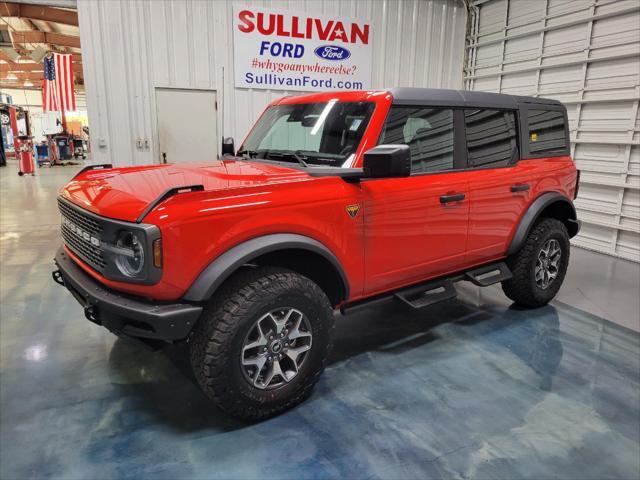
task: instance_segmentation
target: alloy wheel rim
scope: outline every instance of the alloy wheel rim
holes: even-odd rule
[[[562,251],[559,242],[554,239],[549,239],[544,244],[537,257],[535,272],[535,280],[537,285],[540,289],[545,290],[554,282],[558,275],[560,262],[562,255]]]
[[[246,380],[254,387],[263,390],[278,388],[288,383],[296,377],[307,357],[312,344],[312,335],[310,325],[304,314],[295,308],[287,307],[273,310],[263,315],[254,323],[244,340],[241,352],[241,362],[242,370]]]

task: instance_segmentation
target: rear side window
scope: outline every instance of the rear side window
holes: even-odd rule
[[[506,166],[517,160],[519,155],[518,148],[515,112],[510,111],[483,109],[465,110],[465,119],[468,161],[469,167],[499,167]]]
[[[451,109],[392,106],[389,112],[379,144],[407,144],[411,149],[412,174],[416,174],[454,169],[454,115]]]
[[[537,156],[546,156],[563,155],[567,154],[568,146],[568,142],[566,136],[564,112],[557,110],[540,110],[528,109],[528,126],[529,152]]]

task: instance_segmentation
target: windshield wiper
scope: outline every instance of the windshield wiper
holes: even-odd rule
[[[245,150],[239,150],[236,155],[242,156],[242,157],[251,159],[256,157],[258,153],[257,151],[244,149]]]
[[[307,168],[309,167],[309,165],[303,158],[300,154],[300,151],[298,150],[296,151],[291,153],[290,155],[294,158],[302,165]]]
[[[277,151],[279,152],[274,151],[264,150],[263,154],[265,158],[280,158],[285,157],[292,158],[304,167],[307,168],[309,167],[309,164],[305,161],[303,156],[300,154],[300,150],[292,151]]]

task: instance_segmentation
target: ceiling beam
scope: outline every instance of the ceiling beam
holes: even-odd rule
[[[48,6],[44,6],[20,3],[16,3],[0,2],[0,15],[7,17],[16,17],[34,20],[40,20],[74,26],[79,26],[77,11],[67,10]]]
[[[24,90],[42,91],[42,84],[40,83],[34,83],[34,87],[26,87],[23,85],[18,85],[20,84],[15,85],[11,85],[6,88],[8,88],[13,89],[25,91]]]
[[[21,59],[22,58],[26,60],[31,60],[29,54],[33,51],[25,49],[19,48],[15,50],[17,50],[21,55]],[[73,63],[82,63],[82,57],[80,53],[73,53]],[[0,51],[0,60],[5,60],[3,61],[11,62],[11,60],[4,52]]]
[[[18,80],[10,80],[6,79],[6,74],[2,74],[0,77],[3,87],[10,88],[11,85],[21,85],[25,80],[29,80],[36,85],[42,85],[43,80],[42,73],[36,72],[16,72],[14,73]],[[76,76],[75,79],[77,85],[84,85],[83,77]]]
[[[16,77],[20,80],[43,80],[43,74],[39,72],[13,72]],[[4,83],[5,81],[9,82],[12,80],[6,80],[6,75],[3,71],[2,79]]]
[[[6,63],[0,63],[0,73],[17,72],[31,72],[36,71],[43,72],[44,67],[42,63],[29,62],[30,63],[19,63],[10,62]],[[82,73],[82,63],[73,63],[73,69],[74,73]]]
[[[32,81],[33,85],[32,87],[25,87],[23,81],[19,82],[16,82],[12,84],[7,84],[5,88],[7,89],[30,90],[42,90],[43,86],[42,81]],[[76,100],[79,95],[76,89]],[[84,85],[81,83],[79,83],[78,85]]]
[[[29,43],[41,43],[74,48],[80,48],[80,38],[77,36],[73,36],[50,32],[32,31],[12,31],[11,36],[14,43],[24,44]]]

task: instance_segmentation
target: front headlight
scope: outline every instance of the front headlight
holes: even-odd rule
[[[128,231],[123,231],[119,233],[116,243],[116,249],[114,249],[115,257],[115,263],[119,271],[124,275],[128,277],[137,277],[143,272],[145,265],[145,250],[144,252],[145,239],[136,232]]]

